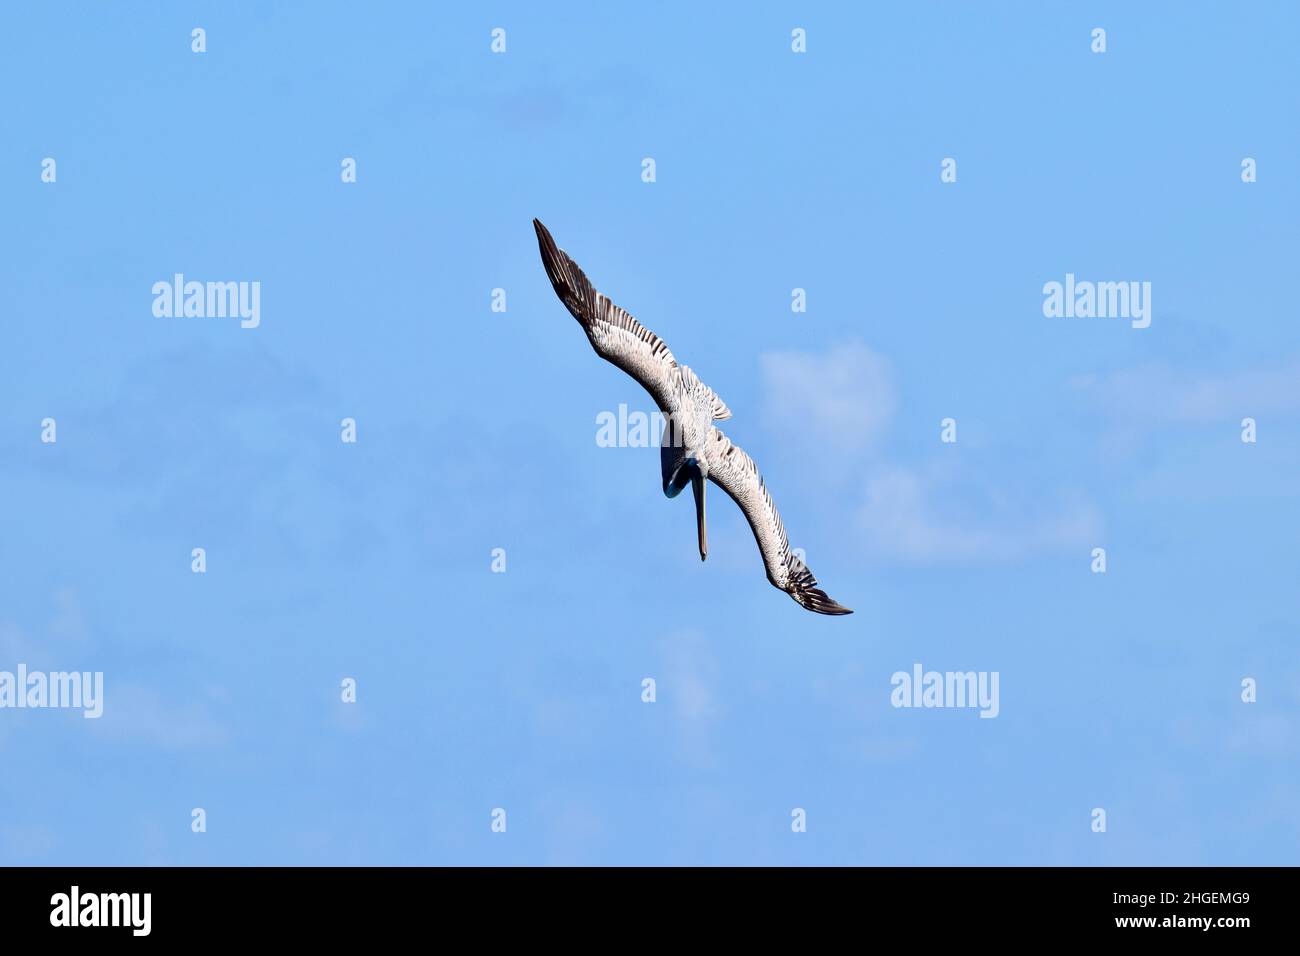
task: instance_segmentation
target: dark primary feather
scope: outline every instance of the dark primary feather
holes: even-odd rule
[[[665,343],[653,332],[643,326],[630,314],[595,289],[577,264],[558,245],[540,220],[534,219],[541,257],[556,294],[584,329],[596,352],[637,380],[651,394],[662,411],[672,412],[680,382],[677,362]]]
[[[809,570],[794,557],[798,570],[792,570],[791,588],[789,592],[794,599],[805,608],[825,615],[842,615],[853,614],[852,610],[841,605],[816,586],[818,582]]]

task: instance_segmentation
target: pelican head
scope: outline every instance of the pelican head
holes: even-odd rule
[[[705,480],[707,476],[707,466],[702,463],[702,456],[695,455],[684,449],[661,446],[661,458],[664,494],[669,498],[675,498],[689,483],[692,487],[696,507],[698,543],[701,560],[707,559],[707,536],[705,506]]]
[[[698,460],[693,457],[686,457],[663,475],[663,489],[665,496],[671,499],[677,497],[686,486],[691,483],[696,475],[704,477]]]

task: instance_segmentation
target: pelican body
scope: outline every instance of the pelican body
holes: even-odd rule
[[[792,553],[779,515],[753,460],[712,423],[731,418],[729,407],[687,366],[678,364],[662,340],[593,287],[577,264],[557,245],[544,224],[534,219],[542,260],[556,294],[581,325],[596,353],[637,380],[651,395],[666,419],[661,449],[661,473],[664,495],[673,499],[690,484],[696,507],[698,546],[701,560],[707,559],[706,488],[709,480],[721,488],[741,508],[757,541],[769,582],[807,609],[827,616],[853,613],[829,597],[799,557]]]

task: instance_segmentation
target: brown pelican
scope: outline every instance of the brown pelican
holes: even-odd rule
[[[672,499],[690,483],[695,500],[700,559],[706,559],[705,479],[713,481],[741,508],[757,541],[769,582],[809,610],[832,616],[853,613],[826,595],[801,559],[791,552],[782,522],[753,460],[712,423],[732,417],[727,405],[686,366],[678,364],[664,342],[629,314],[593,288],[579,266],[559,247],[541,221],[534,219],[542,260],[557,295],[583,328],[597,354],[634,378],[649,392],[666,419],[661,451],[663,492]]]

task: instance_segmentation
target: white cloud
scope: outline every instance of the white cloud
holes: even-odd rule
[[[1272,367],[1260,367],[1219,374],[1197,374],[1154,364],[1118,371],[1102,376],[1079,376],[1070,384],[1091,403],[1128,427],[1141,430],[1169,424],[1207,424],[1221,422],[1238,423],[1241,418],[1300,411],[1300,358]]]
[[[718,664],[705,637],[696,630],[674,632],[662,639],[660,669],[662,676],[657,682],[658,706],[668,705],[673,715],[678,736],[678,756],[693,767],[710,767],[715,763],[714,748],[714,728],[724,712],[716,693]]]
[[[205,702],[196,699],[177,706],[168,702],[152,688],[136,684],[115,684],[106,676],[104,696],[104,711],[102,717],[92,722],[92,730],[117,739],[143,742],[168,750],[182,750],[219,746],[229,743],[229,728],[214,718]]]
[[[85,722],[84,731],[106,738],[140,742],[170,750],[220,746],[229,742],[229,727],[212,715],[214,710],[224,710],[230,703],[229,693],[220,685],[208,684],[200,696],[190,695],[184,703],[172,703],[152,687],[118,679],[118,672],[109,669],[104,672],[102,716]],[[0,621],[0,668],[10,669],[22,662],[32,671],[62,670],[89,671],[99,670],[102,651],[96,653],[97,642],[86,626],[77,592],[65,586],[53,592],[54,613],[43,638],[35,638],[12,622]],[[7,722],[0,722],[0,736],[6,732]],[[79,717],[74,721],[80,731],[84,720]]]
[[[28,860],[39,861],[48,857],[58,844],[57,837],[51,829],[43,824],[29,825],[14,825],[10,824],[0,829],[0,842],[5,848],[5,855],[9,860],[20,861]]]
[[[863,498],[852,504],[865,548],[870,554],[891,561],[922,563],[1009,561],[1035,554],[1091,547],[1099,538],[1101,521],[1096,510],[1076,491],[1019,487],[1013,477],[1009,492],[987,473],[948,464],[952,456],[937,452],[915,464],[885,460],[887,451],[878,441],[894,420],[898,400],[889,361],[857,342],[819,353],[773,352],[762,357],[768,420],[787,442],[800,435],[832,449],[839,462],[820,454],[817,479],[823,492],[837,478],[858,483]]]
[[[872,445],[892,420],[897,403],[889,362],[860,343],[848,343],[821,354],[789,351],[766,353],[760,359],[766,394],[765,416],[769,424],[788,438],[806,437],[813,440],[832,442],[840,448],[858,452]]]
[[[1027,508],[1023,500],[1011,500],[981,487],[903,467],[887,467],[869,477],[866,487],[866,499],[858,516],[868,551],[880,557],[914,563],[1017,560],[1034,554],[1075,549],[1083,553],[1100,539],[1101,521],[1096,509],[1076,495],[1058,495],[1050,503]]]

